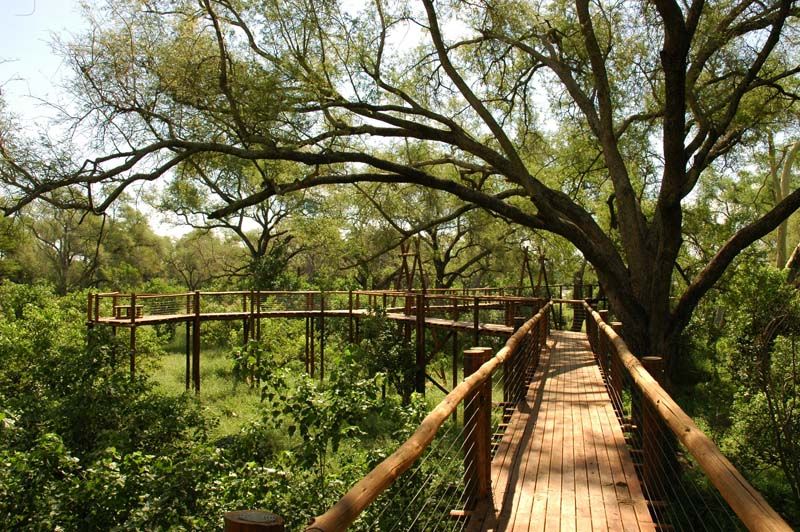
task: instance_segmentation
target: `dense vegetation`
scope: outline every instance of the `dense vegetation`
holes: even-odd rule
[[[550,283],[600,282],[636,353],[665,355],[673,392],[780,511],[800,526],[800,454],[797,377],[800,253],[797,208],[799,6],[793,0],[662,0],[627,2],[440,1],[352,3],[333,0],[107,0],[86,5],[87,29],[57,42],[69,73],[52,127],[36,132],[0,98],[0,414],[0,518],[16,529],[215,528],[224,509],[261,506],[285,514],[295,527],[323,507],[406,434],[425,406],[410,390],[407,349],[378,315],[363,343],[354,347],[331,335],[332,370],[323,384],[303,377],[294,325],[275,322],[258,343],[237,345],[238,330],[213,324],[203,334],[213,346],[218,377],[234,396],[253,390],[246,410],[182,395],[169,386],[170,355],[181,341],[168,326],[141,333],[139,349],[146,368],[132,381],[125,371],[124,346],[100,329],[85,337],[83,303],[86,290],[311,289],[382,288],[414,284],[440,287],[533,284],[547,272]],[[415,272],[404,279],[403,256]],[[249,413],[232,423],[234,410]]]
[[[299,359],[290,360],[282,368],[270,358],[258,371],[263,383],[263,401],[254,419],[245,421],[239,431],[211,437],[217,419],[206,412],[194,397],[155,387],[149,375],[130,379],[124,357],[115,357],[112,338],[95,338],[89,350],[82,321],[82,293],[56,298],[49,289],[5,283],[0,288],[0,459],[0,519],[6,529],[67,530],[217,529],[223,512],[239,508],[268,508],[285,516],[294,530],[336,500],[337,495],[398,443],[419,420],[427,405],[416,400],[404,406],[394,392],[381,397],[382,374],[361,371],[364,353],[373,351],[369,345],[340,352],[330,378],[322,384],[303,375]],[[152,332],[140,344],[140,355],[152,363],[161,358],[168,339]],[[389,326],[379,320],[374,328]]]

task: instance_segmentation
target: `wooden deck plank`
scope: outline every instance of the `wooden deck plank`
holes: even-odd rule
[[[557,357],[551,373],[552,395],[552,403],[548,406],[553,410],[552,423],[552,438],[549,451],[551,456],[549,478],[545,489],[547,506],[544,522],[544,531],[557,531],[561,529],[562,511],[563,449],[564,445],[565,415],[570,406],[565,399],[565,374],[568,370],[568,362],[567,357]]]
[[[580,333],[554,332],[550,344],[556,346],[543,356],[520,410],[512,417],[492,466],[493,492],[494,517],[483,522],[483,531],[532,531],[633,530],[647,532],[655,530],[623,435],[601,377],[584,335]]]
[[[582,438],[583,442],[586,480],[587,484],[586,488],[588,495],[586,502],[590,511],[591,525],[590,529],[597,530],[603,530],[607,529],[606,515],[600,478],[596,444],[594,438],[591,411],[591,406],[599,391],[604,391],[598,384],[592,370],[597,368],[592,364],[585,364],[579,372],[581,393],[578,397],[580,403]]]

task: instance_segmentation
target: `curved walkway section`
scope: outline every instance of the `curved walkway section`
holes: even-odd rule
[[[577,531],[596,530],[655,531],[654,525],[621,428],[584,333],[551,331],[551,348],[544,352],[525,399],[512,417],[492,463],[493,508],[487,508],[483,519],[472,519],[470,528],[487,531],[527,531],[550,530]]]

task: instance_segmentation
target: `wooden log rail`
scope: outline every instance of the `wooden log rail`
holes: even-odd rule
[[[709,437],[705,435],[664,389],[657,379],[663,372],[663,358],[656,356],[644,356],[640,361],[629,349],[619,334],[620,324],[607,324],[607,311],[603,314],[596,311],[586,302],[582,302],[587,313],[587,333],[590,345],[599,363],[611,395],[621,396],[622,388],[630,385],[632,394],[640,398],[638,409],[633,403],[631,424],[637,426],[641,436],[642,475],[645,485],[656,491],[668,480],[656,476],[670,473],[669,465],[665,466],[663,449],[668,448],[670,439],[677,438],[736,515],[750,531],[790,531],[790,527],[727,459]],[[621,403],[616,403],[615,409],[622,409]]]
[[[486,473],[490,457],[491,448],[486,441],[490,429],[486,425],[488,418],[486,409],[491,407],[491,401],[486,401],[486,393],[491,394],[491,376],[504,365],[522,372],[520,358],[524,356],[531,357],[542,348],[548,328],[548,315],[551,305],[548,301],[537,313],[514,332],[497,354],[481,364],[447,395],[425,418],[410,438],[358,482],[335,504],[328,511],[312,520],[306,532],[330,532],[344,530],[354,522],[365,508],[375,500],[421,457],[426,448],[430,445],[440,428],[466,398],[476,397],[483,398],[469,403],[482,405],[483,409],[480,415],[465,416],[465,419],[483,419],[482,427],[468,430],[475,440],[473,445],[466,445],[467,449],[481,449],[480,456],[470,456],[467,472],[467,485],[474,489],[473,498],[488,495]],[[469,366],[486,355],[487,348],[473,348],[465,352],[465,373],[469,373]],[[513,387],[508,392],[519,395],[519,390]]]

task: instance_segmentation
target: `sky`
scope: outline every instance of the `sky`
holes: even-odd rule
[[[80,13],[80,0],[0,0],[0,89],[10,112],[19,118],[19,123],[23,126],[45,125],[48,117],[52,115],[47,106],[41,104],[40,100],[55,101],[63,100],[65,94],[59,89],[60,82],[69,74],[68,68],[53,50],[51,44],[55,33],[63,36],[80,33],[87,25]],[[150,221],[154,230],[159,234],[177,238],[188,231],[188,227],[176,227],[167,223],[148,206],[138,200],[138,195],[133,193],[132,198],[137,208],[153,215]]]
[[[10,111],[24,120],[36,120],[48,114],[46,108],[38,103],[37,99],[59,99],[58,81],[68,73],[60,58],[53,51],[50,44],[53,33],[78,33],[85,25],[80,13],[78,0],[0,0],[0,60],[0,88]]]

